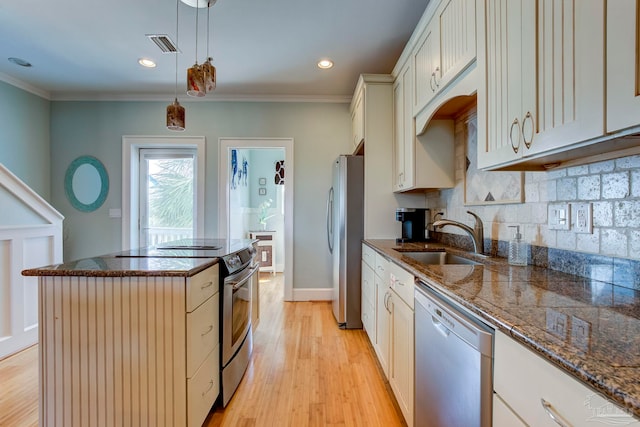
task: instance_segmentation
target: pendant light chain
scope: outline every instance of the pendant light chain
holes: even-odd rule
[[[178,63],[179,41],[179,6],[180,0],[176,0],[176,41],[175,64],[175,98],[177,99],[178,76]]]
[[[209,1],[208,0],[207,7],[207,43],[206,54],[207,58],[210,58],[209,50],[210,32],[209,34],[210,28],[210,9],[211,5]]]
[[[199,1],[201,0],[197,0],[196,7],[196,23],[195,28],[196,32],[195,45],[195,58],[196,56],[195,62],[197,65],[198,59],[197,61],[198,51],[198,32],[199,12]]]

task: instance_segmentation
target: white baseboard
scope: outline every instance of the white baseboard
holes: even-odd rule
[[[307,289],[303,288],[293,288],[293,301],[328,301],[332,300],[333,290],[332,288],[311,288]]]

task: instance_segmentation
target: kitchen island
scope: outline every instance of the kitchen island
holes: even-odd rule
[[[397,244],[392,240],[366,240],[365,244],[414,275],[416,279],[424,281],[448,298],[494,328],[497,335],[501,333],[552,364],[590,388],[589,394],[598,393],[640,418],[640,292],[624,283],[615,284],[595,279],[576,276],[534,266],[519,267],[507,265],[505,258],[486,258],[435,243],[413,243]],[[479,265],[426,265],[401,252],[440,251],[445,249],[451,253],[475,259]],[[589,407],[588,396],[582,396],[583,400],[578,404]],[[539,400],[533,404],[540,406]]]
[[[207,248],[198,250],[182,247],[172,249],[144,248],[23,271],[23,275],[39,277],[40,421],[44,426],[110,425],[200,426],[217,398],[220,390],[219,257],[252,244],[251,240],[233,241],[215,240],[217,249]]]

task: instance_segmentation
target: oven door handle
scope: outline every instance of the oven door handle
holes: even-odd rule
[[[241,273],[240,278],[236,279],[229,280],[232,276],[225,281],[225,285],[232,286],[232,290],[236,290],[243,286],[246,281],[260,268],[258,264],[252,267],[248,273]]]

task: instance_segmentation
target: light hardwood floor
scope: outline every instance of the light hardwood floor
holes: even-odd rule
[[[218,406],[211,412],[204,425],[208,427],[221,426],[229,427],[268,426],[402,426],[404,423],[381,372],[365,332],[361,330],[341,330],[337,328],[329,302],[282,302],[282,275],[262,274],[260,286],[261,300],[261,321],[254,334],[254,354],[240,386],[228,406],[223,409]],[[37,345],[0,362],[0,426],[37,426],[38,369],[37,362]]]

